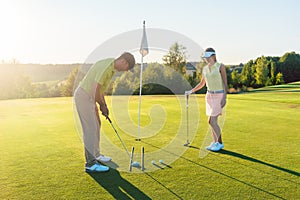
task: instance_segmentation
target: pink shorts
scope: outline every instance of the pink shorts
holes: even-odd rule
[[[224,93],[218,93],[214,94],[208,93],[206,95],[206,115],[209,116],[215,116],[222,115],[221,100],[223,99]]]

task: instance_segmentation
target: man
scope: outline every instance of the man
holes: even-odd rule
[[[109,162],[112,158],[100,154],[100,150],[99,146],[100,140],[100,131],[101,123],[99,115],[97,103],[100,107],[100,110],[105,117],[108,117],[109,113],[104,96],[105,91],[109,85],[112,78],[116,70],[119,71],[127,71],[133,68],[135,64],[135,60],[132,54],[125,52],[120,57],[116,59],[110,58],[99,61],[92,66],[87,73],[83,79],[80,83],[74,94],[74,96],[76,107],[80,120],[82,128],[86,162],[85,167],[86,172],[104,172],[109,170],[109,167],[99,164],[102,163]]]

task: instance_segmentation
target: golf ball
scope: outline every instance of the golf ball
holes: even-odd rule
[[[140,166],[139,162],[136,162],[136,161],[131,164],[133,167],[139,167]]]
[[[153,160],[150,162],[153,164],[155,164],[155,161]]]
[[[160,158],[159,163],[163,163],[163,160],[161,159]]]

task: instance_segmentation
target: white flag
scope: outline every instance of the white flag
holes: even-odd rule
[[[143,34],[142,38],[141,45],[139,52],[140,52],[143,58],[145,56],[149,53],[148,46],[146,33],[145,26],[145,20],[143,23]]]

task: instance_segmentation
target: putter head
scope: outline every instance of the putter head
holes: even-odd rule
[[[190,143],[185,143],[184,146],[189,146]]]

